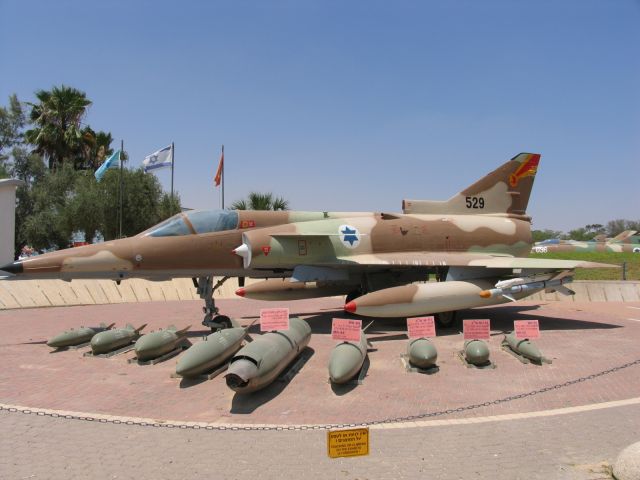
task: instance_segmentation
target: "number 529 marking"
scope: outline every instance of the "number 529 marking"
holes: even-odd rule
[[[483,209],[485,205],[485,202],[483,197],[474,197],[476,196],[471,197],[467,196],[466,198],[465,196],[466,207],[470,209],[472,208],[475,209]]]

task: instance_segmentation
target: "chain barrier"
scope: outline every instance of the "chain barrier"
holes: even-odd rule
[[[437,417],[474,410],[481,408],[505,403],[568,387],[580,383],[591,380],[640,364],[640,359],[633,361],[592,374],[554,385],[541,388],[524,393],[513,395],[490,401],[449,409],[400,417],[354,423],[280,426],[215,425],[179,424],[129,420],[97,418],[81,415],[64,414],[53,412],[34,411],[28,408],[7,407],[0,405],[0,411],[6,411],[12,413],[33,414],[39,416],[43,416],[73,420],[81,420],[91,422],[141,426],[157,428],[203,430],[230,431],[293,431],[326,430],[345,428],[364,427],[383,424],[407,422]]]

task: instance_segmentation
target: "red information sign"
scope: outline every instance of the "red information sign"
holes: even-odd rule
[[[289,328],[289,308],[271,308],[269,309],[260,309],[260,327],[261,331],[288,330]]]
[[[435,337],[436,335],[434,317],[432,316],[425,317],[407,318],[408,338]]]
[[[472,340],[476,339],[485,340],[490,340],[490,319],[472,319],[470,320],[463,320],[463,334],[465,340]]]
[[[539,324],[538,320],[514,320],[514,329],[516,338],[521,339],[536,339],[540,338]]]
[[[356,320],[334,318],[332,322],[332,330],[331,334],[333,340],[359,342],[361,337],[361,328],[362,320]]]

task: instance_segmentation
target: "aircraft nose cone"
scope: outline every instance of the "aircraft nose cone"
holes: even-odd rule
[[[349,301],[351,302],[346,303],[344,307],[344,310],[349,313],[355,313],[357,309],[357,306],[355,302],[353,301]]]
[[[10,263],[0,267],[0,270],[13,274],[19,274],[23,273],[23,263],[20,261],[16,261],[11,263]]]

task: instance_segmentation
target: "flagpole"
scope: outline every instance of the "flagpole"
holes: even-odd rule
[[[119,237],[117,238],[122,238],[123,214],[123,151],[124,153],[123,144],[123,140],[121,140],[121,145],[119,158],[120,166],[120,171],[119,194]]]
[[[225,178],[224,172],[225,168],[224,161],[224,145],[222,145],[222,159],[223,157],[222,164],[221,182],[222,186],[221,192],[222,194],[222,208],[224,211],[224,176]]]
[[[174,142],[172,142],[171,147],[171,156],[172,160],[171,167],[171,204],[173,204],[174,188],[174,164],[175,160],[174,147]]]

